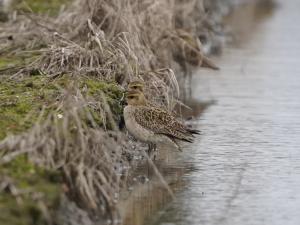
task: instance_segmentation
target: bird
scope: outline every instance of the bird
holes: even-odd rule
[[[171,36],[176,48],[174,49],[174,53],[173,53],[175,60],[179,62],[179,63],[186,62],[191,65],[194,66],[204,67],[209,68],[215,70],[219,70],[219,67],[211,60],[206,56],[205,55],[203,51],[203,47],[199,39],[192,34],[182,29],[176,29],[174,34]]]
[[[156,148],[156,144],[164,144],[166,143],[175,146],[179,151],[181,148],[177,141],[181,141],[188,142],[192,143],[195,137],[194,134],[200,134],[200,131],[195,129],[191,129],[182,123],[177,120],[176,118],[166,111],[160,108],[147,105],[147,101],[143,93],[139,91],[135,90],[131,90],[127,92],[126,99],[127,105],[124,109],[124,115],[125,125],[130,134],[140,141],[148,144],[148,154],[150,155],[151,151]]]
[[[135,79],[128,84],[126,92],[127,91],[135,91],[144,93],[145,87],[145,82],[140,79]],[[124,125],[125,125],[124,116],[122,115],[119,122],[119,128],[122,129],[123,129]],[[147,105],[151,107],[155,107],[156,105],[153,103],[147,100],[146,103]],[[120,103],[123,107],[126,103],[124,97],[123,96],[121,100],[120,99]]]
[[[188,78],[187,82],[186,87],[189,91],[189,96],[191,96],[192,73],[191,68],[196,67],[203,67],[208,68],[214,70],[219,70],[219,67],[210,59],[204,54],[203,47],[198,37],[195,37],[193,34],[182,29],[176,29],[170,32],[170,31],[165,34],[163,34],[162,39],[169,39],[172,49],[172,53],[174,60],[181,66],[185,78]],[[184,100],[186,97],[184,95]]]

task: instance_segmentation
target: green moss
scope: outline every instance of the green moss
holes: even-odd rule
[[[101,92],[105,94],[104,95],[108,104],[109,105],[113,115],[114,118],[117,122],[120,118],[121,113],[122,115],[122,107],[120,104],[120,99],[122,98],[123,92],[120,87],[116,83],[112,82],[107,82],[101,81],[94,79],[81,79],[80,84],[81,88],[86,87],[87,87],[87,95],[92,96],[96,99],[101,99]],[[96,122],[98,122],[101,126],[102,122],[99,112],[98,112],[91,110],[91,112]],[[107,128],[111,128],[111,124],[106,124]]]
[[[36,52],[37,53],[31,53],[27,54],[23,53],[23,55],[17,55],[19,56],[12,55],[10,56],[0,55],[0,74],[2,69],[11,68],[20,66],[27,65],[32,62],[38,57],[40,53]]]
[[[12,195],[10,191],[6,190],[0,192],[0,225],[9,224],[25,225],[34,224],[46,224],[46,220],[40,207],[35,199],[33,193],[37,193],[42,196],[42,202],[46,204],[47,208],[50,209],[50,214],[54,215],[58,203],[61,190],[60,189],[61,178],[59,174],[36,166],[28,161],[25,155],[18,157],[10,163],[4,165],[0,165],[0,183],[4,178],[9,177],[17,188],[23,192],[18,199]],[[0,139],[11,133],[17,133],[22,132],[31,127],[34,123],[39,113],[42,106],[45,106],[48,111],[54,110],[51,105],[60,93],[60,87],[67,87],[70,82],[73,78],[66,75],[51,81],[44,76],[38,75],[27,77],[19,81],[13,80],[4,80],[0,81]],[[80,88],[87,87],[86,97],[101,98],[101,93],[104,93],[106,99],[112,110],[115,117],[119,116],[122,110],[119,101],[123,94],[118,85],[94,79],[84,78],[77,80]],[[102,125],[102,121],[100,113],[92,109],[88,109],[91,113],[95,121]],[[108,123],[107,127],[110,127]]]
[[[96,97],[99,96],[102,91],[105,94],[106,98],[107,101],[113,105],[117,103],[122,96],[123,93],[119,86],[116,83],[112,82],[108,82],[100,81],[93,79],[84,79],[83,81],[82,79],[81,85],[86,85],[88,89],[88,94]]]
[[[62,180],[58,173],[40,168],[27,161],[26,155],[21,155],[11,162],[0,166],[0,173],[1,181],[3,181],[5,177],[9,177],[10,180],[20,193],[18,196],[13,196],[9,188],[4,189],[0,194],[0,225],[9,224],[21,225],[34,224],[46,224],[46,220],[36,198],[37,195],[40,202],[42,201],[50,211],[50,214],[55,213],[51,210],[58,207],[61,190],[59,182]]]
[[[49,111],[49,108],[59,94],[59,91],[56,82],[48,82],[46,77],[42,76],[31,76],[20,81],[6,80],[0,80],[0,140],[9,134],[13,134],[18,133],[24,131],[32,126],[40,112],[40,110],[44,105]]]
[[[18,157],[11,162],[0,166],[0,185],[7,177],[17,189],[21,191],[20,195],[14,197],[8,187],[0,192],[0,225],[14,224],[12,225],[47,224],[42,211],[35,197],[40,196],[40,200],[45,204],[50,211],[50,216],[55,219],[54,211],[57,207],[61,191],[61,177],[59,173],[39,167],[29,162],[25,154]],[[46,114],[52,110],[54,110],[53,105],[60,93],[60,87],[67,87],[70,82],[73,78],[66,75],[50,81],[44,76],[40,75],[38,71],[32,71],[31,75],[20,80],[4,80],[4,75],[0,75],[0,140],[11,134],[17,134],[23,132],[32,127],[36,120],[40,112],[42,107],[46,107]],[[116,120],[123,111],[118,101],[122,96],[122,90],[114,83],[109,83],[92,78],[91,79],[83,78],[78,81],[80,87],[87,87],[87,96],[91,96],[96,99],[101,97],[101,91],[105,94],[106,100],[110,106]],[[52,15],[57,15],[62,4],[70,2],[70,0],[25,0],[26,4],[22,3],[17,4],[16,9],[25,10],[29,8],[35,13]],[[29,64],[36,56],[22,57],[10,57],[0,56],[0,70],[9,67],[15,67]],[[100,125],[102,125],[101,113],[93,109],[89,109],[96,122]]]
[[[21,3],[17,4],[16,9],[21,10],[28,10],[28,6],[34,13],[44,14],[48,14],[52,16],[57,15],[60,9],[63,4],[66,4],[71,1],[69,0],[26,0],[23,2],[19,2]]]
[[[50,81],[44,76],[40,75],[35,76],[30,76],[19,81],[11,80],[0,80],[0,140],[7,136],[9,134],[14,134],[22,132],[31,127],[34,123],[39,114],[42,107],[45,107],[46,113],[52,110],[51,107],[60,93],[59,87],[66,87],[72,78],[66,75],[54,80]],[[114,83],[109,83],[93,79],[86,79],[80,79],[79,84],[81,88],[87,87],[87,95],[97,99],[101,99],[101,92],[105,94],[106,100],[112,111],[114,119],[118,120],[122,112],[122,108],[119,102],[122,96],[122,91],[118,85]],[[100,112],[90,109],[91,113],[98,125],[102,126],[102,120]],[[108,129],[110,126],[108,123],[107,125]]]
[[[20,58],[12,57],[0,57],[0,69],[3,69],[7,67],[12,67],[17,65],[23,62],[24,61]]]

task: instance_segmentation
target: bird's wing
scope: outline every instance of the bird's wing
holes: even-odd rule
[[[155,133],[163,134],[170,137],[187,141],[191,141],[193,137],[192,133],[190,132],[188,128],[176,120],[176,118],[171,115],[167,112],[163,110],[157,108],[149,107],[139,107],[135,112],[135,116],[136,122],[147,129],[151,130]]]

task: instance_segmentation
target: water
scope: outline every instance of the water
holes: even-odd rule
[[[296,0],[280,1],[279,7],[272,14],[268,14],[268,18],[264,18],[252,8],[247,12],[257,19],[243,23],[239,19],[241,39],[239,46],[226,48],[224,54],[219,63],[221,71],[217,73],[205,71],[200,71],[194,77],[194,98],[204,100],[216,99],[217,103],[209,108],[199,119],[198,125],[204,134],[193,145],[188,147],[181,156],[186,165],[194,165],[193,169],[185,173],[180,179],[185,184],[181,190],[177,192],[174,200],[169,200],[162,205],[160,211],[154,215],[148,223],[154,225],[197,225],[201,224],[232,225],[300,225],[300,66],[300,1]]]

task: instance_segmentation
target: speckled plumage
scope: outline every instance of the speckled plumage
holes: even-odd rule
[[[155,133],[165,135],[171,138],[173,138],[185,141],[192,142],[193,138],[192,134],[187,127],[182,124],[176,120],[177,119],[165,111],[161,110],[157,108],[151,107],[145,106],[147,107],[143,107],[139,106],[135,111],[134,114],[136,122],[146,129],[150,130]]]
[[[146,104],[146,100],[142,92],[135,91],[130,91],[127,96],[128,106],[125,107],[124,112],[125,125],[130,133],[139,140],[143,142],[157,144],[164,142],[165,143],[173,143],[178,147],[177,140],[183,141],[192,142],[194,137],[193,134],[199,134],[199,131],[190,129],[183,124],[176,120],[176,118],[167,112],[163,110],[156,107],[151,107]]]

